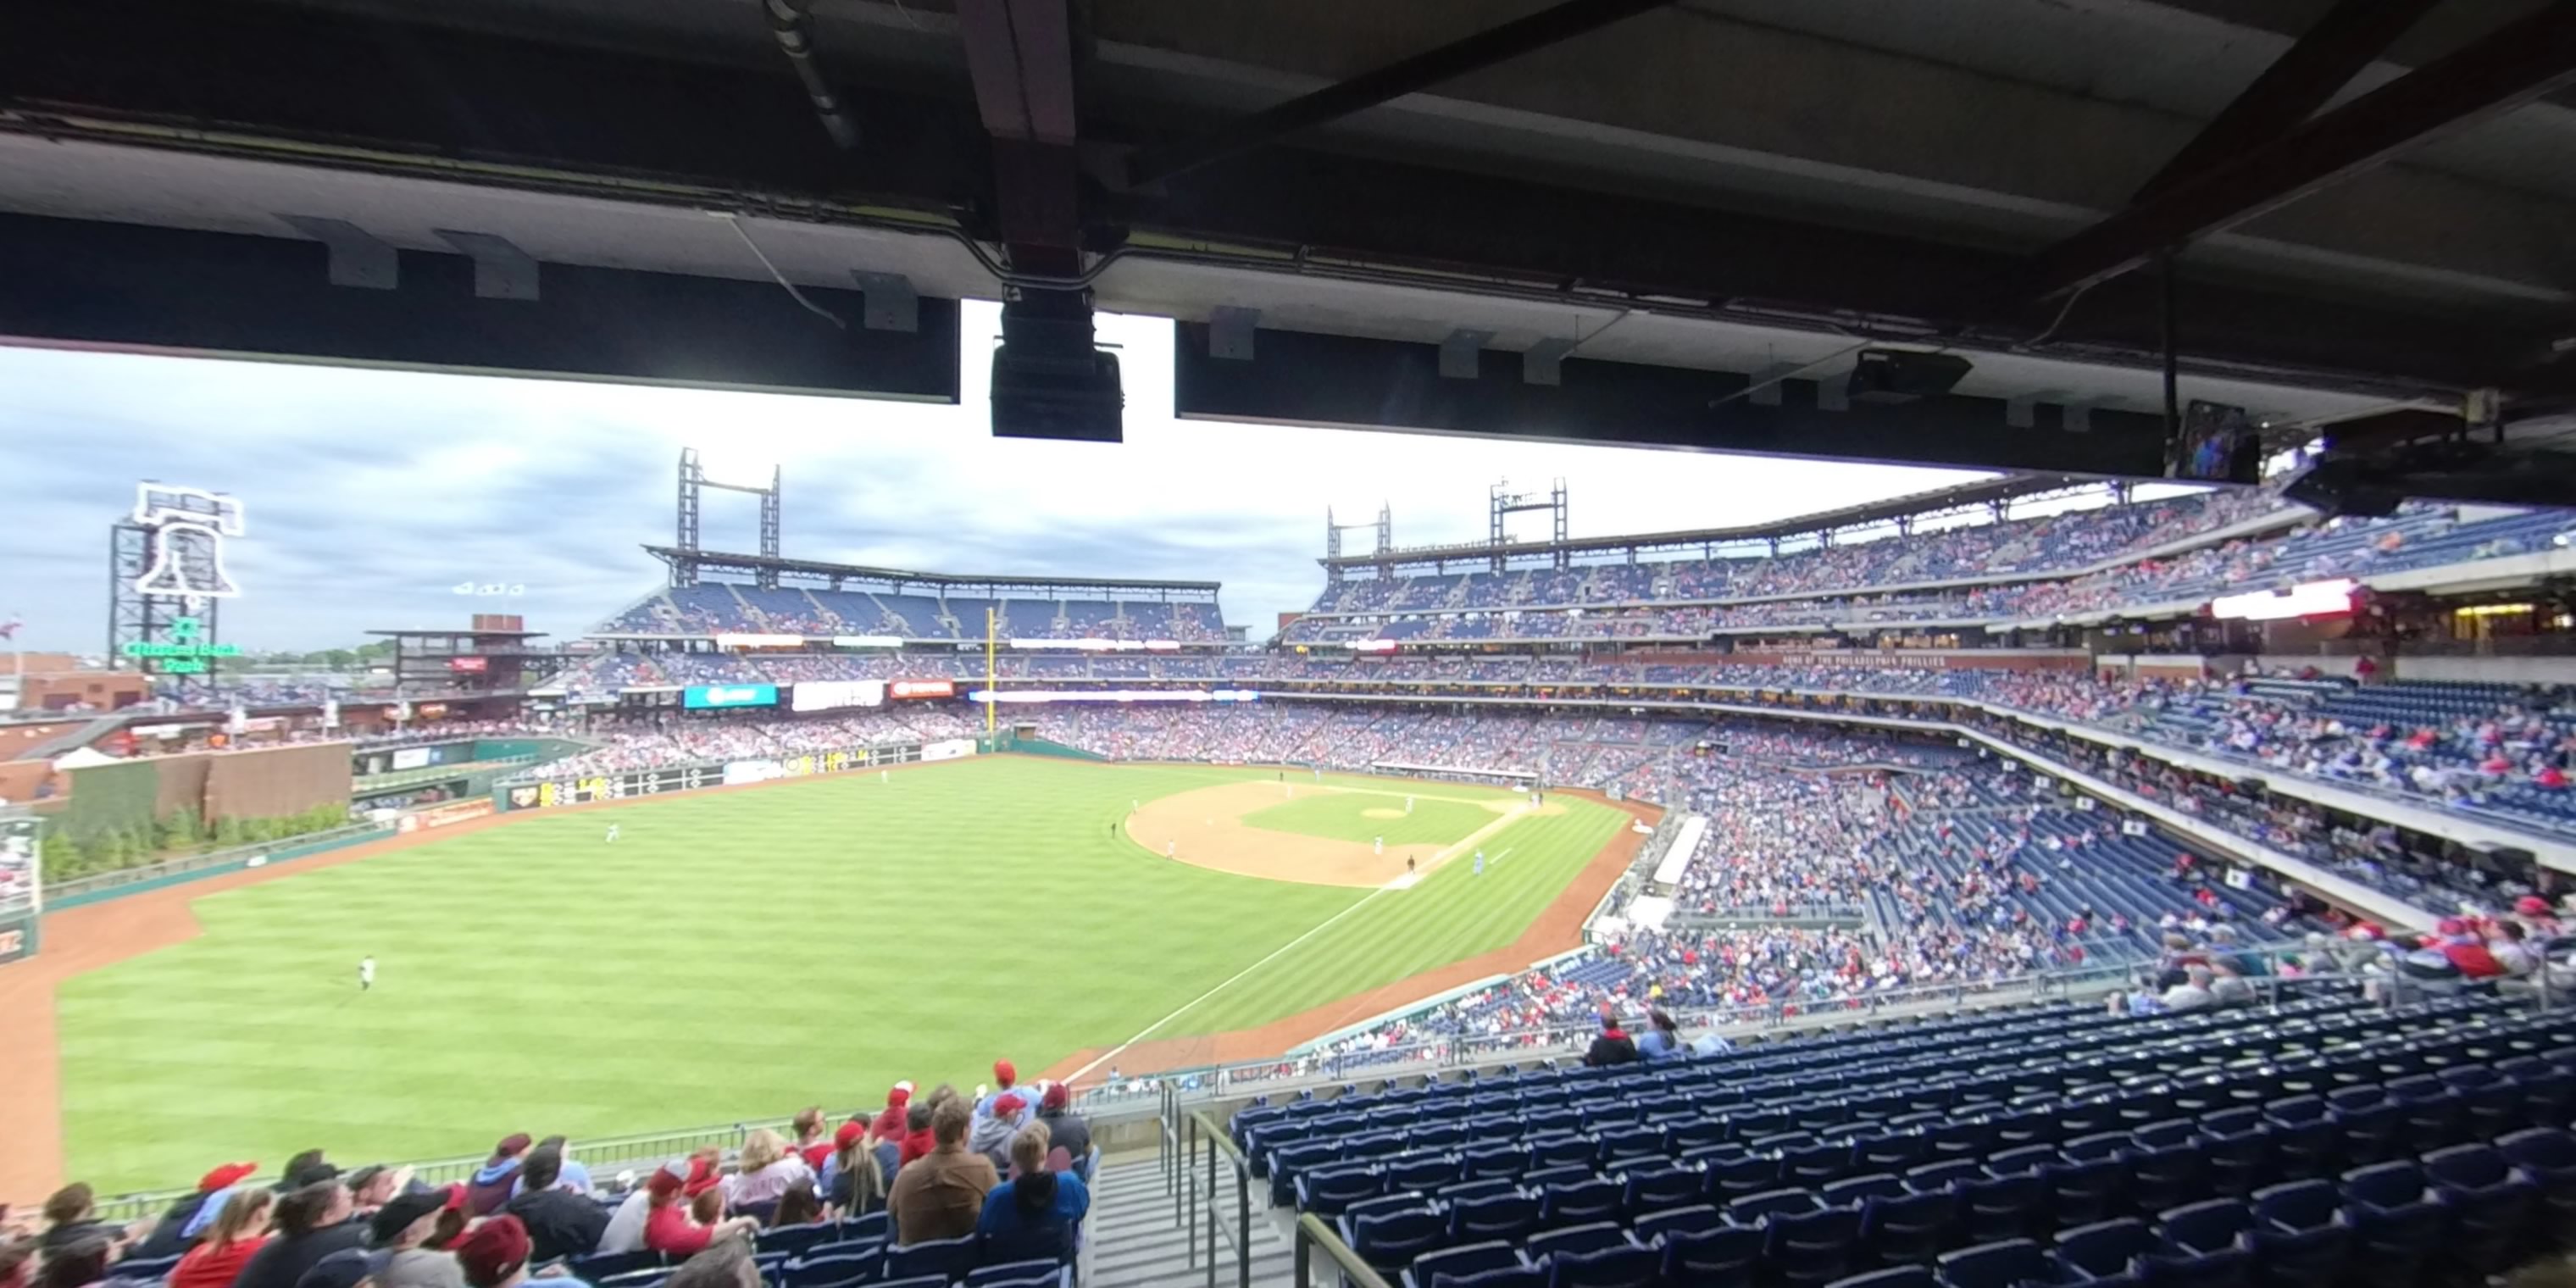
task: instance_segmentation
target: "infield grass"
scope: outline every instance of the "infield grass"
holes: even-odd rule
[[[273,1166],[298,1149],[323,1145],[341,1163],[474,1154],[512,1130],[594,1137],[876,1103],[894,1078],[975,1084],[1005,1055],[1029,1074],[1083,1048],[1113,1046],[1180,1010],[1156,1038],[1253,1026],[1510,943],[1626,820],[1621,812],[1569,798],[1564,815],[1519,817],[1486,841],[1488,872],[1448,863],[1410,891],[1384,893],[1261,880],[1172,863],[1114,833],[1133,800],[1270,775],[1269,771],[1063,762],[1013,757],[845,776],[549,814],[196,900],[202,937],[66,981],[57,998],[67,1147],[72,1173],[107,1192],[188,1184],[213,1161],[246,1157]],[[360,995],[354,967],[368,953],[379,962],[376,989]],[[1444,798],[1502,797],[1506,792],[1424,783]],[[1330,777],[1325,781],[1385,791],[1386,781]]]
[[[1501,817],[1494,811],[1473,802],[1370,791],[1318,792],[1244,815],[1243,824],[1270,830],[1365,843],[1381,837],[1390,845],[1423,844],[1447,845],[1461,840]],[[1406,799],[1413,800],[1412,812],[1405,813]]]

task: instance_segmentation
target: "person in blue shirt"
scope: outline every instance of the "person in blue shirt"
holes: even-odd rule
[[[1688,1059],[1691,1054],[1690,1047],[1682,1040],[1673,1017],[1659,1007],[1648,1010],[1648,1030],[1636,1039],[1636,1045],[1641,1058],[1649,1063]]]
[[[1046,1163],[1051,1137],[1043,1123],[1033,1123],[1013,1135],[1009,1150],[1013,1176],[987,1193],[975,1230],[979,1236],[1021,1237],[1057,1233],[1067,1254],[1073,1250],[1080,1222],[1087,1212],[1089,1197],[1084,1183],[1074,1173],[1050,1171]]]

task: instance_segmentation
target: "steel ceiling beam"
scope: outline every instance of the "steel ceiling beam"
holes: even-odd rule
[[[1010,252],[1015,271],[1067,277],[1079,271],[1083,212],[1080,171],[1075,145],[1078,138],[1074,19],[1067,0],[959,0],[957,15],[980,118],[992,138],[996,231]]]
[[[2444,135],[2505,112],[2576,81],[2576,0],[2560,0],[2261,145],[2248,148],[2041,252],[2029,264],[2019,286],[2028,297],[2047,298],[2105,281],[2141,266],[2158,253],[2257,218]]]
[[[1669,4],[1672,0],[1564,0],[1552,7],[1401,60],[1237,120],[1196,138],[1139,152],[1130,162],[1129,181],[1142,187],[1208,163],[1306,130]]]
[[[2442,0],[2342,0],[2287,49],[2141,187],[2132,201],[2143,201],[2235,153],[2270,141],[2306,120]]]

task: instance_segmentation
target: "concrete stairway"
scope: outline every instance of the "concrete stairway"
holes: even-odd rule
[[[1093,1190],[1092,1211],[1086,1222],[1084,1288],[1208,1288],[1204,1223],[1197,1232],[1199,1259],[1192,1261],[1190,1242],[1193,1233],[1182,1228],[1158,1158],[1146,1157],[1101,1165]],[[1256,1188],[1252,1228],[1251,1283],[1262,1288],[1281,1288],[1292,1279],[1292,1251],[1285,1214],[1266,1209],[1266,1195]],[[1221,1233],[1217,1240],[1217,1288],[1237,1288],[1240,1273],[1233,1245]],[[1228,1174],[1221,1181],[1229,1221],[1232,1213],[1233,1180]]]

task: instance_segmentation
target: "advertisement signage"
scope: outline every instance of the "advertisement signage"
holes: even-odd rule
[[[835,647],[848,648],[900,648],[904,642],[901,637],[888,635],[857,635],[853,636],[833,636],[831,642]]]
[[[2213,616],[2220,619],[2265,621],[2352,612],[2353,596],[2359,585],[2349,578],[2331,581],[2296,585],[2283,592],[2260,592],[2215,598],[2209,607]]]
[[[773,648],[796,648],[804,642],[804,637],[791,634],[749,633],[718,633],[712,638],[718,647],[724,649]]]
[[[432,763],[431,748],[411,748],[398,750],[392,753],[390,764],[391,769],[397,771],[416,769],[426,767]]]
[[[887,682],[880,680],[801,682],[791,687],[790,708],[797,712],[814,712],[856,707],[881,707],[886,700]]]
[[[1259,692],[1251,690],[1218,689],[1214,690],[1020,690],[1001,691],[977,690],[968,695],[969,701],[980,704],[1039,704],[1069,702],[1162,703],[1234,703],[1259,701]]]
[[[924,680],[892,680],[888,686],[888,696],[897,699],[930,699],[953,697],[956,691],[955,681],[947,679],[928,679]]]
[[[689,686],[683,690],[683,707],[690,709],[722,709],[776,705],[778,700],[777,686],[769,684]]]
[[[488,659],[480,656],[456,656],[448,659],[447,666],[452,673],[481,674],[488,670]]]

